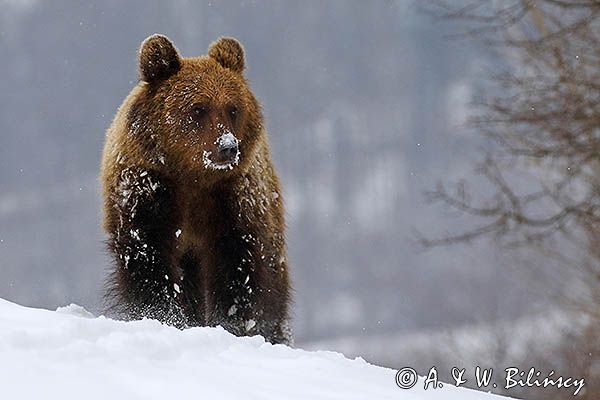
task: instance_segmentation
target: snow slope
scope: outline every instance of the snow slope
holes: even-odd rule
[[[395,371],[371,365],[360,359],[350,360],[337,353],[320,351],[312,352],[267,343],[260,337],[237,338],[220,328],[196,328],[180,331],[151,320],[123,322],[100,317],[96,318],[80,307],[73,305],[53,311],[28,308],[0,299],[0,391],[2,399],[160,399],[177,398],[226,399],[316,399],[485,400],[502,399],[498,396],[452,387],[424,391],[421,381],[411,390],[402,390],[395,385]]]

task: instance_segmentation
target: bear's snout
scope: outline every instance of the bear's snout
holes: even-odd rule
[[[231,169],[238,164],[240,155],[239,140],[229,131],[220,135],[214,143],[216,147],[214,152],[212,151],[204,151],[203,158],[204,166],[209,169]]]
[[[229,132],[219,137],[217,141],[217,162],[224,163],[233,163],[238,156],[239,151],[238,140],[232,133]]]

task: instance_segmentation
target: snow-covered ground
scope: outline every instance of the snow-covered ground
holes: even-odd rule
[[[197,328],[181,331],[150,320],[127,322],[116,321],[101,317],[96,318],[80,307],[73,305],[53,311],[28,308],[0,299],[0,391],[2,399],[158,399],[181,398],[216,399],[316,399],[485,400],[502,399],[500,397],[447,385],[440,389],[423,390],[422,381],[408,391],[395,386],[395,370],[370,365],[361,359],[350,360],[338,353],[322,351],[311,352],[267,343],[260,337],[237,338],[220,328]]]

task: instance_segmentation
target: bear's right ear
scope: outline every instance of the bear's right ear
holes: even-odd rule
[[[143,41],[140,49],[139,60],[140,77],[144,81],[150,83],[168,78],[179,70],[181,66],[180,57],[177,50],[173,44],[166,36],[158,34],[153,34]]]

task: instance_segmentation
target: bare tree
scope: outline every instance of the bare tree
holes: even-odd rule
[[[600,0],[526,0],[500,1],[474,0],[457,7],[456,2],[434,1],[429,3],[430,9],[440,19],[460,21],[465,30],[458,35],[479,39],[503,54],[508,61],[502,72],[491,76],[492,88],[474,101],[478,112],[471,122],[475,129],[490,140],[490,145],[477,170],[493,188],[492,194],[475,199],[465,183],[453,186],[441,183],[427,196],[430,201],[443,203],[477,219],[477,225],[462,232],[435,238],[420,236],[420,242],[427,247],[467,242],[485,237],[492,237],[503,245],[533,250],[564,265],[571,275],[578,277],[580,285],[562,298],[564,304],[575,306],[582,316],[589,319],[591,328],[582,333],[580,340],[590,350],[588,359],[577,362],[590,374],[599,376],[596,351],[599,347],[600,307]]]
[[[488,43],[498,45],[513,60],[502,73],[492,76],[496,86],[492,94],[475,100],[480,113],[470,121],[474,127],[495,143],[477,169],[496,189],[492,195],[477,202],[473,200],[464,183],[451,190],[444,183],[428,194],[429,200],[443,202],[467,214],[481,218],[482,223],[474,228],[457,234],[438,238],[421,238],[422,245],[431,246],[468,241],[491,234],[513,246],[526,246],[560,259],[570,265],[596,269],[595,279],[600,279],[600,251],[597,246],[600,235],[600,20],[600,0],[523,0],[511,2],[493,2],[478,0],[456,10],[444,2],[434,2],[444,11],[443,18],[468,21],[477,25],[464,33],[469,35],[476,34]],[[573,258],[555,245],[557,238],[587,254],[585,264],[579,257]],[[526,176],[535,179],[536,185],[525,191],[513,182]]]

